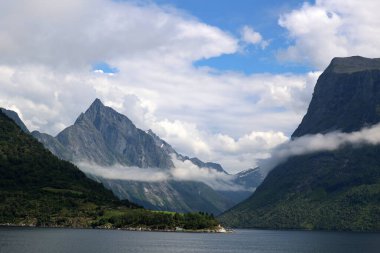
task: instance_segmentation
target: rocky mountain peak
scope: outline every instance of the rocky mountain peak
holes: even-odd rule
[[[319,78],[315,87],[312,99],[309,106],[308,110],[301,123],[292,135],[293,138],[302,136],[308,134],[325,133],[333,131],[349,132],[356,131],[380,122],[380,59],[370,59],[357,56],[344,58],[334,58],[328,67]]]
[[[107,107],[104,105],[100,99],[96,98],[86,111],[85,113],[87,114],[92,113],[98,113],[98,112],[106,110]]]

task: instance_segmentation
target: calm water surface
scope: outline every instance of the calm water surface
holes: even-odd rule
[[[363,253],[380,252],[380,233],[349,233],[294,231],[246,230],[238,230],[230,234],[207,234],[185,233],[143,232],[131,232],[125,231],[103,230],[59,229],[31,228],[0,228],[0,253],[49,253],[53,252],[64,253],[93,253],[100,252],[111,253],[122,252],[147,253],[154,252],[161,253],[184,252],[204,252],[211,253],[215,252],[242,253],[248,252],[253,253],[283,252],[290,253],[304,252],[311,253],[330,253],[340,252],[344,253],[357,252]]]

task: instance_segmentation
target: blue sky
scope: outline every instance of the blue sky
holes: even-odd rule
[[[287,62],[279,62],[276,57],[277,51],[282,48],[286,48],[291,42],[287,35],[287,31],[278,25],[278,20],[281,14],[282,14],[301,7],[307,1],[303,0],[289,0],[285,1],[277,0],[269,0],[265,1],[259,0],[238,0],[236,1],[225,0],[156,0],[155,3],[163,5],[169,5],[185,11],[206,23],[220,28],[238,37],[243,26],[247,25],[252,27],[263,36],[264,39],[269,40],[269,47],[262,49],[256,45],[247,46],[245,52],[217,57],[196,62],[195,66],[209,66],[221,70],[229,70],[243,72],[246,74],[267,72],[270,73],[304,73],[311,70],[311,68],[302,64],[298,64]]]
[[[312,70],[312,68],[304,64],[279,61],[277,55],[279,49],[284,49],[292,43],[288,36],[287,31],[278,24],[279,17],[282,14],[298,8],[308,1],[304,0],[290,0],[286,1],[274,0],[263,1],[253,0],[239,0],[235,1],[227,0],[152,0],[146,2],[170,7],[187,13],[205,23],[217,27],[234,36],[239,37],[243,26],[249,26],[262,35],[264,40],[270,42],[264,50],[258,45],[246,45],[243,51],[239,53],[227,54],[217,57],[201,60],[194,62],[194,66],[199,67],[205,66],[214,68],[219,71],[230,71],[241,72],[245,74],[262,73],[270,73],[274,74],[289,73],[305,73]],[[117,68],[109,66],[106,62],[103,62],[93,64],[93,69],[100,69],[107,73],[113,73],[117,72]],[[138,3],[145,3],[145,1],[135,1]]]

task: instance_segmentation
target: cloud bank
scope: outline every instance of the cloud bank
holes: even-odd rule
[[[364,128],[360,131],[350,133],[334,132],[323,134],[308,135],[300,137],[282,144],[275,148],[273,150],[270,158],[261,161],[260,166],[264,174],[268,172],[276,166],[286,161],[289,157],[314,153],[324,151],[333,151],[338,149],[345,145],[359,146],[362,145],[376,145],[380,144],[380,123],[368,128]]]
[[[233,181],[235,176],[222,173],[210,168],[200,168],[188,160],[183,161],[179,160],[173,155],[172,160],[174,164],[173,168],[164,170],[159,168],[147,168],[131,167],[118,164],[111,166],[104,167],[90,162],[82,161],[77,163],[77,166],[85,173],[103,177],[103,178],[117,180],[126,180],[146,182],[156,182],[173,180],[176,181],[190,181],[203,182],[215,190],[244,191],[252,191],[255,189],[247,189],[242,186],[236,185]]]

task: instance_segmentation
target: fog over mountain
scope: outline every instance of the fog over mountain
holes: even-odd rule
[[[365,145],[376,145],[380,144],[380,123],[370,127],[365,127],[359,131],[349,133],[345,133],[337,131],[324,134],[312,134],[299,137],[280,145],[271,151],[271,157],[260,161],[260,167],[265,175],[272,169],[278,165],[286,161],[289,157],[325,151],[333,151],[349,145],[359,147]]]

